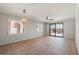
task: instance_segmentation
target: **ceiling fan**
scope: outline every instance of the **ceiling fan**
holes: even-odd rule
[[[24,22],[28,21],[27,20],[27,17],[25,16],[26,12],[25,8],[24,10],[23,8],[23,16],[21,17],[21,21]]]
[[[50,21],[55,20],[47,17],[46,18],[47,21]]]

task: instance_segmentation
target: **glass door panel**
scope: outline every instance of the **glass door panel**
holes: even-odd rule
[[[58,36],[62,37],[63,35],[63,24],[59,23],[60,24],[56,24],[56,36]]]
[[[55,36],[55,24],[51,24],[50,27],[49,31],[50,29],[50,35],[51,35]]]

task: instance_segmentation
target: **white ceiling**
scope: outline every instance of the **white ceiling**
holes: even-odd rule
[[[45,21],[45,17],[48,16],[50,18],[57,20],[65,19],[68,18],[76,16],[75,15],[75,10],[76,4],[74,3],[0,3],[0,12],[9,14],[19,16],[23,15],[22,14],[22,10],[25,9],[27,10],[26,16],[30,19],[41,21]]]

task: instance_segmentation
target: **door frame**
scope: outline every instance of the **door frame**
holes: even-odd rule
[[[59,37],[63,38],[64,36],[64,26],[63,22],[58,22],[60,23],[50,23],[49,26],[49,36]],[[63,29],[62,36],[56,36],[56,24],[62,24],[63,26],[62,27]],[[55,35],[51,35],[50,32],[50,25],[53,24],[55,25]]]

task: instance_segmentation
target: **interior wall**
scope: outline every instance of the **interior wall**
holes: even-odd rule
[[[13,35],[9,34],[8,33],[8,20],[11,19],[18,19],[18,17],[16,17],[5,14],[0,13],[0,45],[6,44],[19,41],[25,40],[38,37],[45,35],[45,30],[44,32],[45,26],[45,24],[41,22],[29,21],[28,22],[24,24],[24,33],[22,34],[11,34]],[[39,23],[43,25],[43,32],[37,32],[36,29],[37,29],[36,26],[37,23]]]
[[[46,28],[45,31],[45,35],[48,36],[49,36],[49,23],[45,23],[46,26],[44,27]]]
[[[78,53],[79,55],[79,4],[77,4],[76,11],[76,42]]]
[[[68,18],[70,19],[65,19],[64,22],[64,39],[75,39],[75,18]]]

